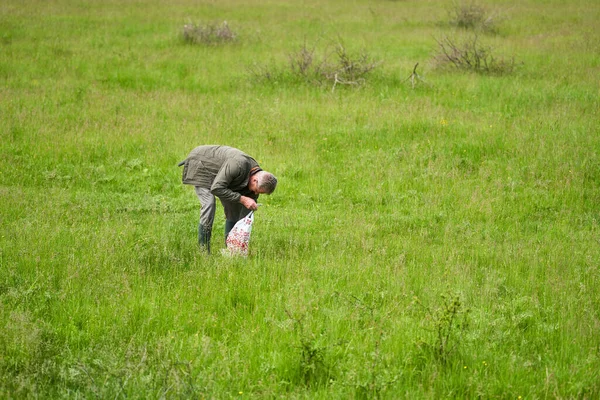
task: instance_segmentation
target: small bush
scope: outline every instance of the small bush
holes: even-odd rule
[[[506,59],[495,56],[491,47],[480,44],[477,34],[458,45],[455,40],[445,37],[437,41],[439,48],[438,52],[434,58],[435,63],[440,67],[449,66],[464,70],[470,70],[478,73],[502,75],[512,73],[515,68],[515,63],[514,58]]]
[[[221,24],[199,24],[189,23],[183,26],[183,38],[184,42],[192,44],[213,45],[221,44],[236,41],[236,35],[230,28],[227,22],[225,21]]]
[[[366,76],[378,66],[381,62],[373,61],[367,53],[351,54],[342,43],[338,43],[332,51],[326,52],[324,56],[319,56],[315,48],[310,48],[305,44],[296,51],[288,54],[288,67],[282,68],[273,68],[268,66],[255,64],[248,68],[250,74],[259,80],[276,81],[285,80],[295,82],[301,82],[318,85],[333,85],[333,90],[339,84],[360,86],[366,81]]]
[[[455,4],[449,11],[450,24],[465,29],[472,29],[495,33],[497,31],[497,27],[499,20],[498,16],[492,14],[484,7],[473,2],[469,3]]]
[[[381,63],[372,60],[370,56],[364,52],[357,55],[349,53],[345,46],[339,42],[332,51],[322,57],[318,57],[314,48],[310,49],[305,45],[295,52],[289,55],[289,61],[291,73],[294,77],[300,78],[306,81],[321,84],[332,84],[335,89],[336,84],[358,85],[363,84],[367,75]]]
[[[308,332],[308,329],[304,320],[305,316],[296,317],[290,312],[286,310],[287,314],[294,323],[294,330],[296,331],[299,341],[298,349],[300,350],[299,369],[299,374],[305,385],[310,386],[327,384],[333,376],[331,367],[326,362],[326,352],[327,348],[318,341],[317,335]]]
[[[424,351],[431,354],[443,364],[448,363],[462,341],[462,335],[468,327],[468,315],[470,310],[465,308],[458,295],[454,294],[441,295],[441,302],[436,309],[432,309],[422,304],[419,299],[415,299],[416,304],[421,306],[425,313],[424,322],[428,324],[429,338],[420,340],[417,344]]]
[[[292,73],[299,76],[303,77],[307,77],[310,73],[314,73],[320,71],[320,66],[315,64],[315,48],[310,49],[304,44],[302,48],[295,52],[289,55],[289,62]]]
[[[335,61],[327,67],[325,75],[328,80],[342,80],[343,82],[357,82],[364,81],[365,76],[379,65],[381,63],[373,61],[367,53],[361,53],[357,55],[353,55],[348,52],[343,44],[339,43],[336,47],[335,52]]]
[[[254,63],[246,67],[247,73],[252,79],[261,82],[276,82],[286,79],[284,71],[280,68],[275,67],[275,68],[267,64],[259,63]]]

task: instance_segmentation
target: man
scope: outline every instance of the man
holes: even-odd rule
[[[184,167],[182,180],[184,184],[193,185],[201,205],[200,220],[198,234],[199,245],[210,254],[210,242],[216,207],[215,196],[219,198],[224,208],[226,221],[225,226],[225,239],[234,226],[236,222],[243,218],[251,211],[257,209],[257,201],[259,194],[270,194],[275,190],[277,183],[276,177],[270,173],[262,170],[253,158],[239,150],[228,146],[212,145],[203,145],[192,150],[186,160],[178,164]]]

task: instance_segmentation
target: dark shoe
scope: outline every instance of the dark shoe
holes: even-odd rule
[[[207,253],[210,254],[210,248],[211,230],[201,225],[199,225],[199,231],[198,242],[201,249],[206,250]]]

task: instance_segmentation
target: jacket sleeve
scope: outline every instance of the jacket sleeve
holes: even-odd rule
[[[244,170],[235,159],[229,159],[223,164],[213,182],[211,189],[211,193],[220,199],[231,202],[239,202],[241,195],[238,193],[233,191],[229,188],[233,183],[244,179]]]

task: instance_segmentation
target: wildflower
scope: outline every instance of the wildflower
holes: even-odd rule
[[[443,127],[444,126],[448,125],[448,121],[447,120],[442,118],[440,121],[440,123]]]

